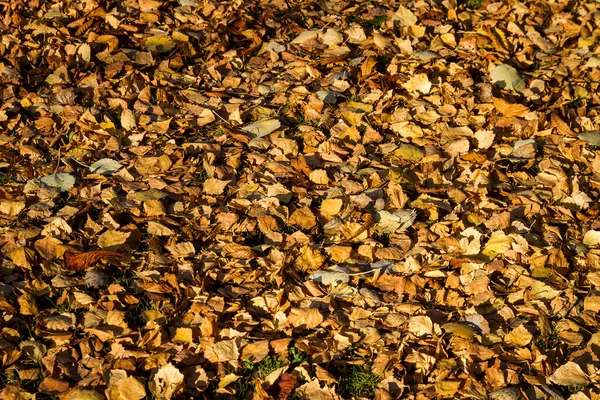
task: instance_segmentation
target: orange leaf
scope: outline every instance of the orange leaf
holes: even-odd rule
[[[79,253],[73,250],[69,249],[63,253],[63,264],[66,269],[74,271],[83,271],[89,269],[95,262],[104,258],[114,257],[119,258],[127,258],[127,257],[117,252],[101,250],[94,250],[92,251]]]

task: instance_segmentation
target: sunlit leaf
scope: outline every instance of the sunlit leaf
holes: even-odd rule
[[[517,92],[521,92],[525,87],[525,82],[515,68],[507,64],[500,64],[491,71],[490,75],[492,82],[502,88],[512,90]]]
[[[45,185],[50,187],[57,188],[62,192],[68,191],[74,186],[75,182],[75,177],[68,173],[55,173],[38,179]]]
[[[108,158],[104,158],[97,161],[90,166],[90,171],[93,173],[109,175],[119,170],[122,166],[118,161]]]

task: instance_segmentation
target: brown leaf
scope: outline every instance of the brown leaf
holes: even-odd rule
[[[63,264],[66,269],[73,271],[83,271],[91,268],[94,263],[104,258],[114,257],[117,258],[128,258],[128,257],[117,252],[101,250],[94,250],[92,251],[79,253],[68,248],[63,255]]]
[[[291,374],[285,373],[281,375],[281,377],[275,384],[271,386],[267,392],[271,396],[276,399],[281,399],[279,400],[287,399],[289,395],[293,392],[297,385],[297,380],[295,376]]]

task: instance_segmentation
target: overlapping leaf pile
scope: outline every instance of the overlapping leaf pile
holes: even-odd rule
[[[598,203],[600,188],[600,45],[600,3],[589,1],[430,1],[240,1],[189,0],[65,1],[2,2],[0,28],[0,218],[2,263],[0,269],[0,386],[5,399],[277,398],[282,399],[396,398],[599,399],[600,228]]]

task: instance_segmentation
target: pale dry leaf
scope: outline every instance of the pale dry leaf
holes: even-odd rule
[[[597,247],[600,243],[600,231],[592,230],[588,230],[585,234],[583,238],[583,244],[584,244],[588,247]]]
[[[160,367],[148,384],[150,391],[154,396],[154,398],[162,400],[169,400],[182,391],[184,386],[184,376],[172,363],[168,363]]]
[[[434,325],[430,317],[426,316],[414,316],[409,318],[408,323],[408,330],[413,334],[418,337],[429,335],[434,335]]]
[[[322,284],[327,285],[337,285],[343,283],[347,283],[349,280],[349,272],[338,266],[337,268],[329,270],[320,270],[316,271],[309,275],[309,279]]]
[[[314,308],[306,309],[297,308],[293,308],[290,312],[287,317],[288,322],[295,328],[312,329],[320,325],[324,320],[323,316],[318,309]]]
[[[529,331],[524,325],[520,325],[515,328],[509,333],[504,337],[504,341],[507,345],[520,348],[520,347],[524,347],[528,345],[531,341],[533,339],[533,335]]]
[[[590,131],[582,132],[577,135],[581,140],[593,146],[600,146],[600,130],[596,130],[598,131]]]
[[[152,221],[148,221],[147,232],[150,234],[158,236],[172,236],[176,233],[173,230],[157,222]]]
[[[554,371],[554,373],[548,377],[550,381],[558,385],[565,386],[584,386],[589,384],[590,380],[589,376],[585,373],[577,363],[569,361],[562,365]]]
[[[428,78],[427,74],[421,73],[423,74],[418,74],[409,79],[403,86],[407,91],[411,93],[420,92],[423,94],[428,94],[431,89],[432,85]]]
[[[255,252],[253,251],[251,247],[239,244],[233,243],[227,243],[223,248],[223,254],[229,257],[236,259],[248,259],[252,258],[256,256]]]
[[[0,213],[11,216],[17,216],[25,209],[26,205],[25,201],[0,201]]]
[[[323,387],[320,386],[319,380],[315,378],[298,387],[297,392],[301,394],[301,399],[306,400],[341,400],[342,398],[336,393],[334,388],[326,385]]]
[[[489,393],[489,400],[520,400],[523,398],[519,389],[514,387],[508,387],[493,391],[493,392]]]
[[[115,172],[119,170],[122,166],[118,161],[108,158],[103,158],[93,163],[89,168],[90,172],[98,174],[106,175],[110,175]]]
[[[146,397],[146,391],[142,382],[131,376],[117,381],[105,390],[105,394],[108,400],[139,400]]]
[[[63,192],[69,191],[73,187],[75,183],[75,177],[68,173],[55,173],[50,175],[39,178],[38,181],[47,186],[52,188],[56,188]]]
[[[127,239],[131,236],[131,232],[125,232],[113,230],[108,230],[99,237],[97,242],[98,246],[104,249],[107,248],[116,248],[126,243]]]
[[[392,16],[392,21],[397,21],[403,26],[412,26],[416,24],[417,18],[414,13],[405,7],[401,5],[398,9]]]
[[[242,128],[243,130],[253,134],[256,137],[261,137],[266,136],[272,133],[281,127],[281,123],[278,119],[270,118],[271,119],[266,119],[247,125]]]
[[[86,62],[90,62],[91,60],[91,48],[89,44],[85,43],[82,43],[84,44],[80,45],[77,51],[77,54],[79,61]]]
[[[194,245],[190,242],[182,242],[164,246],[170,252],[173,257],[178,258],[185,258],[194,256],[196,252]]]
[[[125,130],[129,131],[133,129],[137,126],[136,118],[134,114],[131,110],[127,109],[126,109],[121,113],[120,120],[121,125]]]
[[[329,182],[329,178],[327,174],[327,171],[320,169],[312,171],[309,175],[309,179],[313,182],[320,185],[327,185]]]
[[[415,220],[417,215],[415,210],[402,209],[391,212],[383,210],[378,212],[375,217],[376,225],[375,223],[375,228],[378,232],[385,233],[403,232],[411,226]]]
[[[233,361],[238,360],[239,356],[239,351],[238,346],[235,340],[225,340],[217,342],[212,346],[204,351],[204,355],[209,361],[214,362],[220,362]]]
[[[500,64],[491,71],[490,75],[492,82],[500,87],[518,92],[521,92],[526,86],[525,82],[515,68],[507,64]]]
[[[224,193],[224,190],[230,182],[229,180],[221,180],[214,178],[209,178],[204,182],[203,186],[203,190],[205,194],[212,195],[220,195]]]

